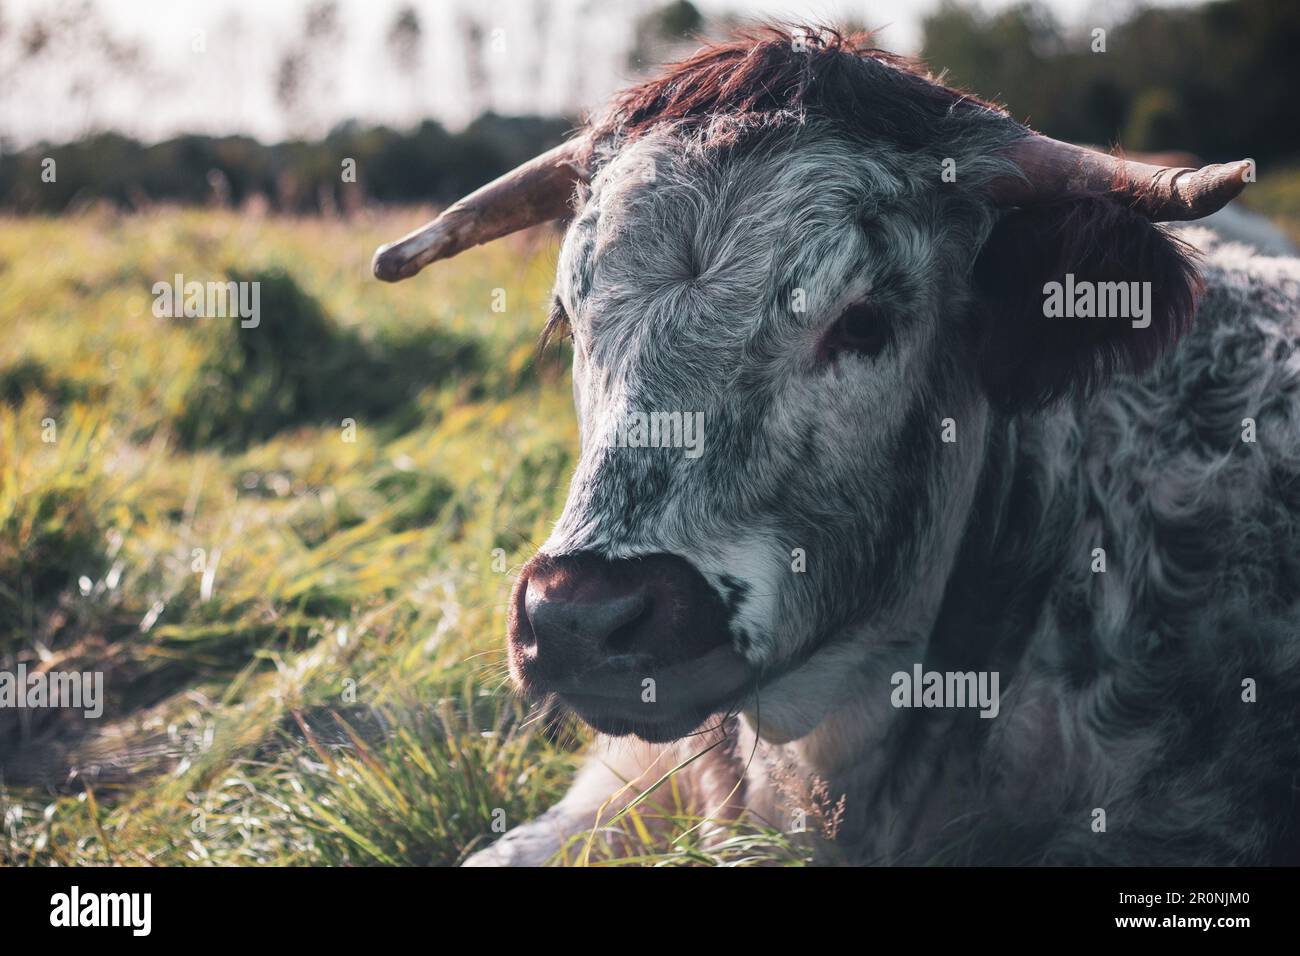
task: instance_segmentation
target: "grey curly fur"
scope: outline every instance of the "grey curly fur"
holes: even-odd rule
[[[573,325],[575,394],[584,443],[563,515],[541,550],[552,557],[586,551],[617,558],[665,551],[687,558],[733,604],[732,640],[763,678],[756,697],[721,727],[729,739],[683,772],[683,788],[705,814],[729,799],[782,829],[790,809],[808,805],[788,781],[816,780],[845,799],[830,857],[855,862],[1059,863],[1300,863],[1300,353],[1300,260],[1262,257],[1191,226],[1182,235],[1203,253],[1204,292],[1193,328],[1140,376],[1119,369],[1089,395],[1013,414],[988,398],[970,358],[974,261],[1002,214],[982,197],[981,183],[1001,173],[999,150],[1025,130],[981,103],[918,111],[904,139],[909,91],[885,63],[870,63],[851,79],[855,97],[890,104],[888,131],[811,110],[652,125],[627,139],[608,121],[561,253],[556,295]],[[473,862],[540,862],[555,847],[550,834],[585,830],[614,791],[656,765],[655,751],[606,739],[565,801]],[[996,670],[1002,677],[1001,713],[991,721],[965,709],[892,709],[888,675],[916,663],[938,670]],[[705,411],[707,450],[701,459],[607,447],[598,437],[633,409]],[[867,295],[889,315],[893,340],[881,355],[817,366],[814,344],[841,309]],[[943,158],[955,156],[960,183],[935,186]],[[792,547],[807,553],[807,573],[790,573]],[[939,440],[943,419],[959,424],[957,443]],[[789,308],[792,290],[808,292],[808,310]],[[667,745],[681,759],[703,740]],[[1244,418],[1256,421],[1257,441],[1243,442]],[[1095,548],[1105,549],[1106,572],[1091,568]],[[1257,702],[1243,700],[1244,680],[1256,683]],[[1106,811],[1105,833],[1092,828],[1095,810]]]
[[[1131,864],[1297,862],[1297,774],[1300,770],[1300,364],[1300,260],[1263,258],[1196,228],[1184,235],[1205,252],[1206,291],[1193,331],[1142,377],[1120,379],[1093,397],[1053,411],[1005,420],[999,430],[1001,473],[1020,483],[983,517],[1000,531],[969,555],[966,586],[955,588],[959,624],[935,633],[933,654],[970,664],[972,635],[984,630],[989,661],[1018,676],[1004,692],[1002,721],[965,721],[979,774],[958,821],[918,851],[946,861]],[[1095,807],[1108,812],[1104,836],[1079,825]],[[1092,548],[1105,548],[1107,572],[1089,573]],[[990,618],[977,622],[970,615],[972,594],[979,594]],[[1242,680],[1256,681],[1258,702],[1243,702]],[[1257,422],[1257,443],[1242,441],[1245,418]]]

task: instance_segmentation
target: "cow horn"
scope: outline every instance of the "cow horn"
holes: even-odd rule
[[[1219,210],[1242,191],[1254,166],[1251,159],[1196,168],[1163,166],[1131,161],[1033,133],[1011,146],[1007,153],[1025,176],[1000,178],[993,185],[994,200],[1002,206],[1029,206],[1070,194],[1107,194],[1128,203],[1155,222],[1196,220]]]
[[[395,242],[378,247],[374,255],[372,265],[374,275],[381,280],[393,282],[411,277],[428,264],[541,222],[562,218],[569,211],[569,203],[575,183],[588,180],[589,143],[583,138],[577,138],[545,152],[484,186],[450,206],[434,219]]]

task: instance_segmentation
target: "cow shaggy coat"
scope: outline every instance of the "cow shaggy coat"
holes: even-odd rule
[[[592,177],[580,191],[561,252],[551,330],[571,333],[582,452],[564,512],[536,562],[590,553],[614,560],[669,553],[696,567],[727,607],[728,640],[757,677],[695,733],[672,741],[602,736],[566,799],[471,858],[471,864],[542,864],[573,836],[591,831],[677,764],[708,749],[676,774],[676,787],[694,811],[720,821],[744,815],[788,831],[803,821],[825,859],[858,863],[1177,864],[1300,862],[1300,352],[1300,261],[1262,257],[1191,227],[1179,238],[1115,197],[1066,193],[1038,206],[1008,209],[988,199],[1009,175],[1005,148],[1027,132],[991,106],[929,80],[910,65],[824,33],[803,46],[779,31],[712,48],[622,96],[593,127]],[[1073,281],[1150,283],[1146,320],[1044,317],[1045,286],[1069,274]],[[705,452],[694,460],[665,449],[613,448],[605,437],[633,410],[703,411]],[[895,675],[924,672],[998,674],[1000,696],[992,718],[971,707],[899,707]]]

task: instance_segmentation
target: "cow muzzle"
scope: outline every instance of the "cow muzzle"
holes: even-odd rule
[[[515,587],[510,610],[508,647],[511,673],[520,689],[531,698],[553,694],[597,731],[617,735],[632,733],[655,743],[679,738],[742,699],[753,682],[753,670],[732,645],[727,607],[700,572],[680,557],[663,553],[614,561],[589,552],[556,557],[539,554],[527,564]]]

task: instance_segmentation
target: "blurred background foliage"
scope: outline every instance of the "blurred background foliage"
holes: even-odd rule
[[[1186,150],[1213,162],[1249,156],[1264,164],[1300,155],[1300,126],[1295,123],[1294,95],[1300,85],[1300,5],[1289,0],[1221,0],[1198,6],[1139,9],[1131,18],[1106,31],[1104,53],[1093,53],[1091,34],[1069,35],[1046,9],[1029,3],[991,14],[951,2],[924,21],[924,57],[935,69],[944,68],[954,83],[1007,104],[1014,116],[1057,138],[1142,151]]]
[[[1045,6],[1029,2],[993,12],[949,1],[922,21],[922,58],[950,82],[1005,104],[1014,116],[1057,138],[1140,151],[1183,150],[1213,162],[1252,156],[1265,168],[1293,163],[1300,155],[1300,130],[1293,98],[1300,85],[1300,7],[1292,0],[1220,0],[1202,5],[1137,9],[1129,18],[1106,29],[1105,52],[1093,52],[1094,39],[1087,28],[1063,26]],[[0,155],[0,207],[19,212],[58,212],[100,199],[131,208],[159,201],[226,204],[263,203],[283,213],[352,210],[368,202],[449,202],[557,142],[573,129],[579,117],[504,117],[488,112],[454,133],[431,119],[405,131],[346,121],[320,139],[263,144],[249,137],[187,135],[148,145],[110,131],[62,145],[44,143]],[[693,37],[726,34],[728,17],[707,18],[687,0],[674,0],[640,16],[626,60],[633,74],[690,49]],[[340,164],[344,157],[356,160],[356,186],[341,181]],[[57,161],[58,181],[44,184],[39,173],[45,157]],[[400,15],[394,26],[398,54],[404,23]]]

